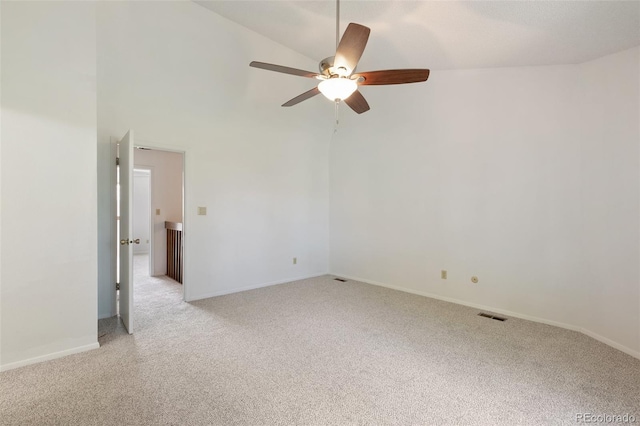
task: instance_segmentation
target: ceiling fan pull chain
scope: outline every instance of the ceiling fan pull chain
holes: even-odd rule
[[[335,118],[334,133],[336,133],[338,129],[339,125],[339,100],[335,100]]]

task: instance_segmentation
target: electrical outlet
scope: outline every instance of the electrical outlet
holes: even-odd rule
[[[475,284],[475,283],[479,283],[477,282],[479,281],[477,276],[472,276],[471,278],[471,282]]]
[[[441,270],[441,279],[442,279],[446,280],[447,278],[447,271],[445,270]]]
[[[297,264],[297,259],[295,256],[293,259],[293,263],[294,265]]]
[[[160,215],[161,214],[161,210],[160,209],[156,209],[156,215]]]

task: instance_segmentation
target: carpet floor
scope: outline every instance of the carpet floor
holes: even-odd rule
[[[188,303],[181,301],[182,287],[170,279],[139,276],[135,280],[135,335],[128,335],[116,318],[100,321],[101,349],[0,373],[0,425],[15,425],[395,425],[576,424],[577,414],[632,415],[640,422],[640,361],[579,333],[514,318],[501,322],[477,316],[478,310],[353,281],[343,283],[326,276]]]

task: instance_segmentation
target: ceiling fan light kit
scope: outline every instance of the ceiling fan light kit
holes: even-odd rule
[[[346,100],[348,98],[356,91],[358,86],[356,82],[346,77],[338,77],[334,78],[331,78],[324,80],[319,83],[318,88],[323,95],[328,99],[334,101]]]
[[[321,80],[319,85],[281,105],[287,107],[295,105],[320,93],[330,100],[337,103],[343,101],[358,114],[368,111],[370,107],[358,88],[363,85],[383,85],[412,83],[426,81],[429,76],[429,69],[408,69],[388,70],[354,73],[366,46],[370,33],[370,28],[356,23],[349,24],[341,39],[338,39],[339,33],[339,0],[337,0],[336,17],[336,41],[337,47],[335,56],[323,59],[319,64],[319,73],[311,72],[279,65],[253,61],[249,66],[257,68],[293,75]]]

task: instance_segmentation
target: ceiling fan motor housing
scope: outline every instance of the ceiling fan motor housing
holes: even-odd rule
[[[324,59],[320,61],[319,66],[320,75],[321,74],[329,78],[335,76],[348,77],[353,70],[350,70],[344,67],[335,68],[334,64],[335,56],[331,56]]]
[[[331,68],[332,68],[334,64],[335,56],[330,56],[320,61],[319,65],[319,69],[320,73],[328,77],[332,76],[331,75]]]

